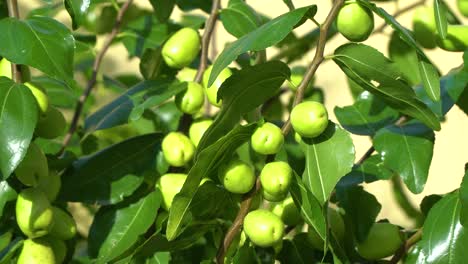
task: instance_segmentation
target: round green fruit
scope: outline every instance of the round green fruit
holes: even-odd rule
[[[183,166],[189,162],[193,157],[195,151],[195,147],[188,137],[183,134],[179,132],[171,132],[166,135],[162,142],[162,149],[164,157],[169,164],[173,166],[179,167]]]
[[[28,239],[23,242],[23,246],[20,255],[19,255],[17,264],[56,264],[60,263],[56,261],[53,249],[51,245],[44,239]]]
[[[187,177],[187,174],[175,173],[169,173],[164,175],[159,178],[156,184],[156,188],[160,189],[163,199],[162,206],[165,210],[169,210],[172,204],[173,199],[175,195],[179,193]]]
[[[57,197],[61,187],[61,178],[59,174],[55,171],[51,171],[48,173],[50,174],[45,177],[41,177],[39,178],[37,188],[41,190],[47,197],[49,201],[54,202]]]
[[[208,119],[199,119],[194,121],[191,125],[189,129],[189,137],[192,142],[197,147],[201,139],[204,134],[212,124],[214,120]]]
[[[341,8],[337,16],[337,28],[340,33],[346,38],[351,41],[358,42],[364,41],[369,37],[372,32],[374,28],[374,19],[372,11],[366,7],[361,5],[355,1],[349,1]]]
[[[191,64],[198,54],[200,49],[200,38],[198,32],[191,28],[187,27],[181,29],[172,35],[166,42],[163,46],[162,51],[162,56],[164,60],[169,67],[176,68],[182,68],[187,66]]]
[[[53,139],[58,137],[64,134],[66,126],[66,121],[62,113],[56,108],[50,105],[46,114],[41,118],[39,118],[35,131],[35,134],[40,137],[47,139]]]
[[[204,103],[204,94],[203,87],[199,84],[195,82],[189,81],[191,82],[187,82],[187,88],[185,91],[180,93],[175,96],[175,102],[177,107],[183,112],[189,114],[196,114],[202,107]]]
[[[54,213],[54,216],[55,222],[52,228],[49,233],[52,236],[62,240],[67,240],[73,238],[76,234],[77,230],[76,223],[72,216],[63,210],[57,207],[53,206],[52,209]]]
[[[278,216],[271,212],[263,209],[259,209],[251,212],[247,214],[245,218],[243,223],[244,231],[251,241],[256,245],[262,247],[268,247],[273,246],[277,244],[281,241],[284,234],[284,224]]]
[[[254,169],[248,164],[238,159],[230,161],[226,166],[224,166],[221,168],[218,175],[225,188],[230,192],[238,194],[243,194],[248,192],[251,190],[255,183],[256,178],[254,173]]]
[[[31,143],[25,156],[15,170],[15,174],[18,180],[27,186],[37,186],[42,178],[47,178],[49,173],[48,166],[47,158],[43,152],[35,143]]]
[[[30,188],[22,191],[18,196],[16,203],[16,220],[22,232],[30,238],[34,238],[43,236],[49,233],[54,224],[54,213],[50,204],[45,194],[37,188]]]
[[[426,6],[422,6],[415,10],[413,17],[413,31],[415,40],[423,47],[427,49],[432,49],[436,47],[435,37],[436,27],[436,23],[434,15],[434,8]]]
[[[182,82],[192,82],[196,76],[197,70],[190,68],[186,67],[182,69],[177,73],[177,79]]]
[[[464,17],[468,17],[468,1],[466,0],[457,0],[457,5],[458,9],[460,12]]]
[[[402,236],[398,227],[389,223],[375,223],[371,228],[366,239],[362,242],[357,244],[357,251],[363,258],[371,260],[376,260],[384,258],[393,255],[401,246],[404,241]]]
[[[229,78],[232,74],[232,71],[228,68],[223,69],[210,87],[208,87],[208,83],[209,79],[212,69],[212,65],[206,69],[203,76],[203,85],[205,88],[205,92],[207,96],[209,102],[213,105],[219,108],[222,104],[222,100],[217,101],[217,94],[219,89],[224,81]]]
[[[294,129],[299,135],[303,137],[307,137],[311,138],[316,137],[322,133],[326,128],[328,124],[328,114],[326,109],[324,105],[318,102],[312,101],[307,101],[301,103],[297,105],[292,109],[290,118],[291,120],[291,124]]]
[[[262,170],[260,174],[260,179],[263,191],[263,195],[265,199],[273,202],[283,200],[287,196],[292,179],[293,175],[292,170],[288,163],[281,161],[277,161],[275,162],[271,162],[266,164]]]
[[[275,154],[279,151],[282,146],[284,142],[284,137],[280,128],[273,124],[268,122],[267,122],[257,128],[251,137],[251,145],[254,151],[258,152],[257,153],[266,155]]]
[[[311,225],[310,227],[309,225],[307,234],[308,236],[308,241],[310,242],[314,249],[322,251],[324,250],[324,242],[323,240],[317,232]]]
[[[46,235],[43,239],[49,244],[52,249],[53,250],[56,262],[57,263],[64,263],[65,258],[67,253],[67,247],[64,241],[53,237],[47,236]]]
[[[29,82],[27,82],[23,84],[26,86],[27,86],[35,98],[38,106],[39,107],[39,111],[41,115],[45,115],[47,112],[49,106],[49,102],[47,94],[40,88],[37,86]]]
[[[290,196],[284,200],[283,201],[278,203],[274,203],[271,209],[272,212],[280,217],[281,219],[286,225],[293,226],[300,224],[302,222],[302,218],[299,210],[296,206],[292,198]]]
[[[465,51],[468,46],[468,26],[462,25],[448,25],[447,31],[447,35],[445,39],[442,39],[438,34],[436,37],[436,42],[439,47],[445,50],[449,51],[460,52]]]

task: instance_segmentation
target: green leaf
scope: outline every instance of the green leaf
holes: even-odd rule
[[[394,31],[391,37],[389,47],[389,57],[398,67],[403,76],[409,83],[412,86],[418,85],[422,82],[421,78],[420,73],[418,58],[416,50],[400,38],[400,34],[396,31]]]
[[[114,204],[123,200],[123,198],[130,195],[140,186],[144,179],[143,173],[154,169],[156,154],[159,150],[163,135],[155,133],[134,137],[104,149],[92,155],[83,157],[75,161],[62,177],[62,187],[59,196],[59,200],[66,201],[74,201],[103,204]]]
[[[237,38],[239,38],[257,29],[260,24],[259,18],[256,13],[248,4],[241,0],[230,0],[227,8],[222,9],[220,13],[220,17],[224,27],[229,33]]]
[[[173,10],[175,6],[175,0],[150,0],[150,2],[154,10],[154,12],[159,21],[163,22],[163,23],[167,21],[170,17]]]
[[[48,17],[38,16],[23,20],[19,20],[14,18],[7,18],[0,20],[0,31],[3,35],[3,41],[0,42],[0,55],[17,64],[25,64],[33,67],[53,77],[66,82],[69,84],[73,82],[73,62],[75,41],[69,29],[58,21]]]
[[[7,250],[7,252],[3,255],[2,255],[0,260],[0,264],[9,264],[14,263],[12,259],[16,254],[16,252],[22,248],[24,241],[24,240],[19,237],[16,238],[16,239],[11,242],[5,250]]]
[[[418,64],[419,66],[420,74],[423,84],[423,86],[426,92],[433,101],[440,101],[440,84],[439,75],[437,70],[428,59],[425,58],[418,55],[419,60]]]
[[[192,203],[197,192],[199,184],[204,177],[208,177],[212,174],[215,173],[219,166],[227,161],[239,146],[248,141],[258,125],[252,124],[245,127],[238,125],[228,133],[213,144],[201,151],[199,157],[189,172],[186,180],[180,192],[175,196],[169,214],[169,218],[166,233],[168,241],[174,240],[188,223],[192,220],[193,216],[191,209],[194,205]]]
[[[351,133],[361,135],[373,135],[381,128],[390,124],[392,124],[398,119],[399,115],[396,111],[386,106],[383,101],[366,91],[363,91],[356,99],[353,105],[349,106],[341,107],[336,106],[334,110],[336,117],[342,126]]]
[[[428,126],[436,130],[440,130],[440,124],[436,115],[422,102],[417,98],[415,93],[411,87],[399,79],[402,75],[398,67],[379,52],[372,47],[361,44],[350,43],[341,46],[336,50],[333,59],[345,73],[350,78],[356,83],[366,90],[378,96],[385,101],[386,104],[398,111],[420,120]]]
[[[460,219],[460,221],[463,226],[468,228],[468,168],[466,168],[466,170],[459,192],[459,196],[461,204]]]
[[[159,191],[154,191],[139,199],[131,199],[120,204],[101,207],[96,214],[90,229],[89,244],[90,255],[97,258],[96,263],[108,263],[126,251],[138,240],[139,236],[144,234],[153,223],[156,217],[158,209],[160,205],[162,197]]]
[[[448,25],[447,18],[447,10],[445,9],[445,5],[443,4],[441,0],[434,0],[433,2],[434,10],[434,14],[436,25],[437,31],[441,38],[444,39],[447,37],[447,29]]]
[[[17,194],[17,192],[9,185],[7,181],[1,181],[0,184],[0,219],[3,215],[3,210],[8,202],[16,200]]]
[[[64,0],[64,5],[72,20],[72,26],[73,30],[75,30],[81,25],[85,22],[86,16],[88,12],[90,12],[91,1],[87,0]]]
[[[208,13],[210,12],[213,0],[176,0],[176,3],[179,8],[183,11],[188,11],[196,9],[200,9]]]
[[[282,249],[278,255],[278,260],[282,263],[294,263],[298,264],[313,263],[317,260],[314,255],[314,251],[311,250],[313,247],[308,237],[307,233],[300,233],[296,234],[292,240],[283,240],[283,245]]]
[[[225,68],[241,54],[248,51],[259,51],[276,44],[286,37],[309,10],[316,8],[315,4],[307,7],[300,8],[282,15],[272,20],[234,42],[225,49],[223,51],[218,57],[214,63],[208,83],[210,87],[221,71]]]
[[[414,121],[408,123],[401,127],[397,126],[389,126],[380,130],[375,136],[373,141],[375,149],[379,152],[385,165],[392,170],[398,173],[403,180],[410,191],[414,193],[418,193],[422,192],[426,183],[433,154],[434,140],[434,132],[419,122]]]
[[[200,153],[207,147],[229,132],[241,119],[243,115],[253,110],[275,95],[285,81],[290,75],[290,71],[286,64],[279,61],[272,61],[265,63],[256,65],[251,67],[247,67],[235,73],[223,83],[218,92],[218,98],[223,99],[222,107],[214,122],[204,134],[197,148],[196,159],[200,157]]]
[[[45,76],[39,76],[37,77],[33,77],[31,83],[42,88],[46,91],[48,97],[51,104],[58,107],[71,109],[74,108],[81,94],[81,90],[75,89],[77,88],[72,88],[68,86],[64,83],[55,79]]]
[[[351,171],[354,163],[355,155],[354,145],[349,133],[337,125],[330,121],[328,126],[324,132],[319,136],[315,138],[307,139],[303,138],[301,143],[306,157],[306,167],[302,179],[305,185],[314,195],[318,200],[320,204],[324,204],[329,198],[331,193],[340,179]]]
[[[21,84],[17,84],[11,80],[5,77],[0,77],[0,164],[1,180],[7,179],[19,164],[24,157],[31,141],[38,117],[38,111],[35,98],[27,87]]]

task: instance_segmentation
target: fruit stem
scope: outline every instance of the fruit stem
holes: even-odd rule
[[[389,262],[391,264],[397,264],[407,253],[411,248],[413,246],[422,239],[423,230],[424,229],[420,228],[409,238],[406,241],[401,247],[395,254]]]
[[[19,11],[18,3],[17,0],[8,0],[7,3],[8,12],[9,16],[10,17],[18,19],[20,18]],[[20,67],[17,66],[17,64],[11,63],[11,68],[12,78],[16,83],[20,83],[22,82],[22,78],[21,74]]]

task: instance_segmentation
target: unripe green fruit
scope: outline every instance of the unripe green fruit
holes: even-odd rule
[[[271,162],[266,164],[262,170],[260,174],[260,179],[262,187],[263,193],[264,198],[270,201],[278,201],[279,198],[285,198],[288,193],[289,189],[292,179],[293,175],[292,170],[288,163],[281,161],[277,161],[275,162]]]
[[[438,34],[436,37],[436,42],[439,47],[445,50],[449,51],[460,52],[465,51],[468,46],[468,26],[462,25],[448,25],[447,31],[447,35],[445,39],[442,39]]]
[[[162,51],[162,56],[167,65],[173,68],[182,68],[187,66],[191,64],[193,60],[197,57],[200,49],[200,39],[199,35],[197,31],[191,28],[186,27],[181,29],[171,36],[166,42],[163,46]]]
[[[319,136],[326,128],[328,124],[328,114],[326,109],[323,104],[313,101],[307,101],[301,103],[297,105],[292,109],[290,117],[291,121],[291,124],[296,132],[303,137],[309,137],[311,138]]]
[[[232,71],[228,68],[223,69],[210,87],[208,87],[208,83],[209,79],[212,69],[212,65],[205,70],[203,77],[203,85],[205,88],[205,92],[207,96],[209,102],[213,105],[219,108],[222,104],[222,100],[217,101],[217,94],[219,89],[224,81],[229,78],[232,74]]]
[[[57,197],[61,187],[61,179],[60,175],[56,172],[55,171],[51,171],[48,173],[50,174],[45,177],[40,177],[38,183],[37,188],[41,190],[47,197],[50,202],[54,202]]]
[[[23,84],[28,87],[31,92],[34,96],[39,107],[39,110],[41,115],[45,115],[47,112],[49,106],[49,102],[47,94],[41,89],[38,87],[29,82],[27,82]]]
[[[426,6],[422,6],[415,10],[413,17],[413,31],[415,40],[423,47],[427,49],[432,49],[436,47],[435,37],[436,27],[436,23],[434,15],[434,8]]]
[[[37,186],[42,178],[46,178],[49,172],[47,159],[42,151],[36,144],[32,142],[29,146],[26,155],[17,167],[15,171],[15,175],[19,181],[28,186]]]
[[[180,93],[175,96],[175,102],[177,107],[183,112],[189,114],[196,114],[202,107],[204,103],[204,96],[203,87],[199,84],[195,82],[189,81],[191,82],[187,82],[187,89],[183,92]]]
[[[271,212],[267,210],[260,209],[251,212],[247,214],[244,220],[243,227],[244,225],[244,231],[251,241],[258,246],[263,247],[269,247],[274,245],[280,242],[284,234],[284,224],[278,216]]]
[[[1,234],[0,235],[0,252],[4,250],[10,243],[12,238],[12,232],[9,230]]]
[[[12,79],[11,64],[12,63],[5,58],[2,58],[0,61],[0,77],[4,76],[5,77]],[[25,65],[20,65],[21,74],[22,80],[20,81],[25,82],[29,82],[31,78],[29,67]]]
[[[187,177],[187,174],[173,173],[169,173],[164,175],[159,178],[156,184],[156,188],[160,189],[162,196],[162,209],[169,210],[172,204],[173,199],[175,195],[179,193]]]
[[[364,41],[369,37],[372,32],[374,28],[374,19],[372,11],[365,7],[354,1],[349,1],[341,8],[337,16],[337,28],[340,33],[346,38],[351,41],[358,42]]]
[[[75,221],[68,213],[57,207],[53,206],[52,209],[54,213],[54,216],[55,222],[52,228],[49,233],[49,235],[57,238],[63,240],[67,240],[73,238],[76,234],[77,229]]]
[[[190,68],[186,67],[182,69],[177,73],[177,79],[182,82],[192,82],[196,76],[197,70]]]
[[[51,245],[45,239],[39,238],[41,239],[28,239],[23,242],[23,246],[20,255],[19,255],[17,264],[55,264],[59,262],[56,262],[54,252]]]
[[[243,194],[248,192],[251,190],[255,183],[256,178],[254,173],[254,169],[248,164],[240,160],[232,160],[225,166],[221,168],[218,175],[225,188],[230,192],[238,194]]]
[[[48,139],[53,139],[60,136],[64,134],[66,126],[66,121],[62,113],[56,108],[52,106],[49,106],[48,110],[44,117],[39,119],[35,130],[35,134],[40,137]]]
[[[289,197],[282,201],[283,202],[273,204],[272,208],[271,209],[274,214],[278,215],[285,224],[290,226],[294,226],[299,224],[302,222],[302,218],[299,210],[296,206],[292,198],[293,197]]]
[[[52,249],[53,250],[56,262],[57,263],[64,263],[65,258],[67,253],[67,247],[64,241],[53,237],[47,236],[46,235],[43,239],[49,244]]]
[[[38,189],[34,188],[30,188],[22,191],[18,196],[16,203],[16,220],[22,232],[30,238],[34,238],[43,236],[49,233],[54,224],[54,214],[50,203],[44,193]]]
[[[279,151],[282,146],[284,142],[284,137],[280,128],[273,124],[268,122],[267,122],[257,128],[251,137],[251,145],[254,150],[258,153],[266,155],[275,154]]]
[[[324,250],[324,242],[317,232],[313,227],[309,226],[308,228],[308,232],[307,233],[309,242],[310,242],[314,249],[322,251]]]
[[[189,162],[193,157],[195,150],[194,146],[188,137],[183,134],[179,132],[171,132],[166,135],[162,142],[162,149],[164,157],[169,164],[173,166],[177,166],[178,167],[183,166]]]
[[[404,240],[400,232],[398,227],[389,223],[375,223],[371,228],[367,237],[365,241],[357,245],[357,251],[363,258],[371,260],[376,260],[384,258],[393,255],[401,246]]]
[[[460,12],[464,17],[468,17],[468,1],[466,0],[457,0],[457,6]]]
[[[189,137],[192,142],[197,147],[202,137],[206,131],[211,125],[214,121],[210,119],[198,119],[200,120],[195,120],[191,125],[189,129]]]
[[[302,81],[306,72],[307,69],[305,67],[301,66],[296,66],[291,69],[291,73],[290,82],[287,82],[288,86],[291,90],[295,92]],[[313,88],[313,79],[309,84],[305,91],[306,93],[311,89]]]

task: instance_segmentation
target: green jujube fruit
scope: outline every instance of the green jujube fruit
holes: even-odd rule
[[[166,135],[162,142],[162,147],[163,155],[166,160],[170,165],[178,167],[184,166],[186,164],[192,159],[195,151],[195,147],[188,137],[183,134],[179,132],[171,132]]]
[[[37,86],[29,82],[24,83],[24,85],[28,87],[31,92],[34,96],[36,100],[40,113],[41,116],[46,114],[49,106],[49,102],[48,97],[44,90]]]
[[[369,37],[372,32],[374,28],[374,21],[373,12],[366,7],[361,5],[355,1],[347,1],[343,7],[340,10],[337,16],[336,21],[338,31],[346,38],[351,41],[357,42],[361,42],[365,40]]]
[[[287,196],[292,179],[293,175],[292,170],[288,163],[281,161],[274,161],[266,164],[262,170],[260,174],[260,180],[262,187],[264,199],[275,202],[283,200]]]
[[[22,191],[18,196],[16,203],[16,218],[18,225],[23,233],[30,238],[35,238],[47,235],[54,225],[54,213],[49,201],[44,193],[38,189],[34,188],[30,188]]]
[[[177,72],[177,76],[176,76],[179,81],[184,82],[192,82],[196,76],[197,70],[190,68],[186,67]]]
[[[49,172],[47,158],[43,152],[35,143],[31,143],[25,156],[16,169],[15,172],[17,179],[25,185],[30,186],[37,186],[42,178],[48,177]]]
[[[181,29],[172,35],[166,42],[163,46],[162,51],[162,56],[164,60],[169,67],[176,68],[182,68],[187,66],[191,64],[193,60],[197,57],[200,49],[200,39],[199,35],[197,31],[188,27],[186,27]]]
[[[175,173],[168,173],[160,177],[156,183],[156,188],[160,189],[162,196],[162,209],[169,210],[172,204],[173,199],[175,195],[179,193],[184,183],[187,178],[187,174]]]
[[[185,91],[180,93],[175,96],[175,101],[177,108],[184,113],[191,114],[195,114],[200,111],[204,103],[204,97],[203,87],[199,84],[195,82],[189,81],[191,82],[187,82],[187,88]]]
[[[57,207],[53,206],[52,209],[54,213],[54,216],[55,222],[52,228],[49,233],[49,235],[57,238],[63,240],[67,240],[73,238],[76,234],[77,230],[76,223],[72,216],[63,210]]]
[[[60,263],[56,261],[53,249],[49,242],[42,238],[37,239],[28,239],[23,242],[23,246],[20,255],[19,255],[17,264],[56,264]]]
[[[443,49],[448,51],[459,52],[465,51],[468,46],[468,26],[462,25],[448,25],[447,31],[447,35],[445,39],[442,39],[438,34],[436,37],[436,42],[439,47]]]
[[[384,258],[393,255],[401,246],[404,241],[401,233],[398,227],[389,223],[375,223],[371,228],[366,239],[362,242],[357,244],[357,251],[363,258],[371,260],[376,260]]]
[[[290,196],[281,202],[273,204],[271,210],[274,214],[278,215],[281,219],[286,225],[293,226],[297,225],[302,222],[302,218],[299,210],[296,206],[291,196]]]
[[[196,147],[199,143],[201,139],[205,132],[206,132],[213,122],[213,120],[209,119],[199,119],[194,121],[191,125],[189,129],[189,137],[192,142],[195,146]]]
[[[226,166],[221,166],[219,173],[220,180],[223,185],[229,192],[239,194],[244,194],[250,191],[254,185],[256,177],[255,178],[254,169],[250,165],[240,160],[235,159],[230,161]]]
[[[464,17],[468,17],[468,0],[457,0],[457,7],[460,12]]]
[[[326,109],[324,105],[318,102],[312,101],[307,101],[301,103],[297,105],[292,109],[290,117],[292,126],[297,133],[302,137],[307,137],[311,138],[319,136],[326,128],[328,124],[328,114]]]
[[[435,33],[436,31],[436,23],[434,15],[434,8],[427,6],[421,6],[414,11],[412,25],[413,23],[413,31],[415,40],[423,47],[427,49],[432,49],[436,47]]]
[[[260,154],[266,155],[275,154],[280,150],[283,145],[284,141],[284,137],[282,133],[281,129],[272,123],[266,122],[257,128],[251,137],[251,145],[254,151]]]
[[[222,100],[217,101],[217,96],[219,88],[221,87],[222,83],[232,75],[232,71],[228,68],[223,69],[210,87],[208,87],[208,83],[209,79],[212,69],[212,65],[205,70],[202,81],[205,88],[205,92],[207,96],[208,101],[213,105],[217,107],[221,107],[222,103]]]
[[[253,211],[249,212],[246,216],[243,223],[244,231],[251,241],[256,245],[262,247],[270,247],[276,245],[281,241],[284,234],[284,224],[278,216],[271,212],[263,209]]]
[[[64,134],[66,126],[66,121],[63,115],[56,107],[50,106],[46,114],[41,118],[39,118],[35,131],[35,134],[40,137],[47,139],[53,139],[58,137]]]

